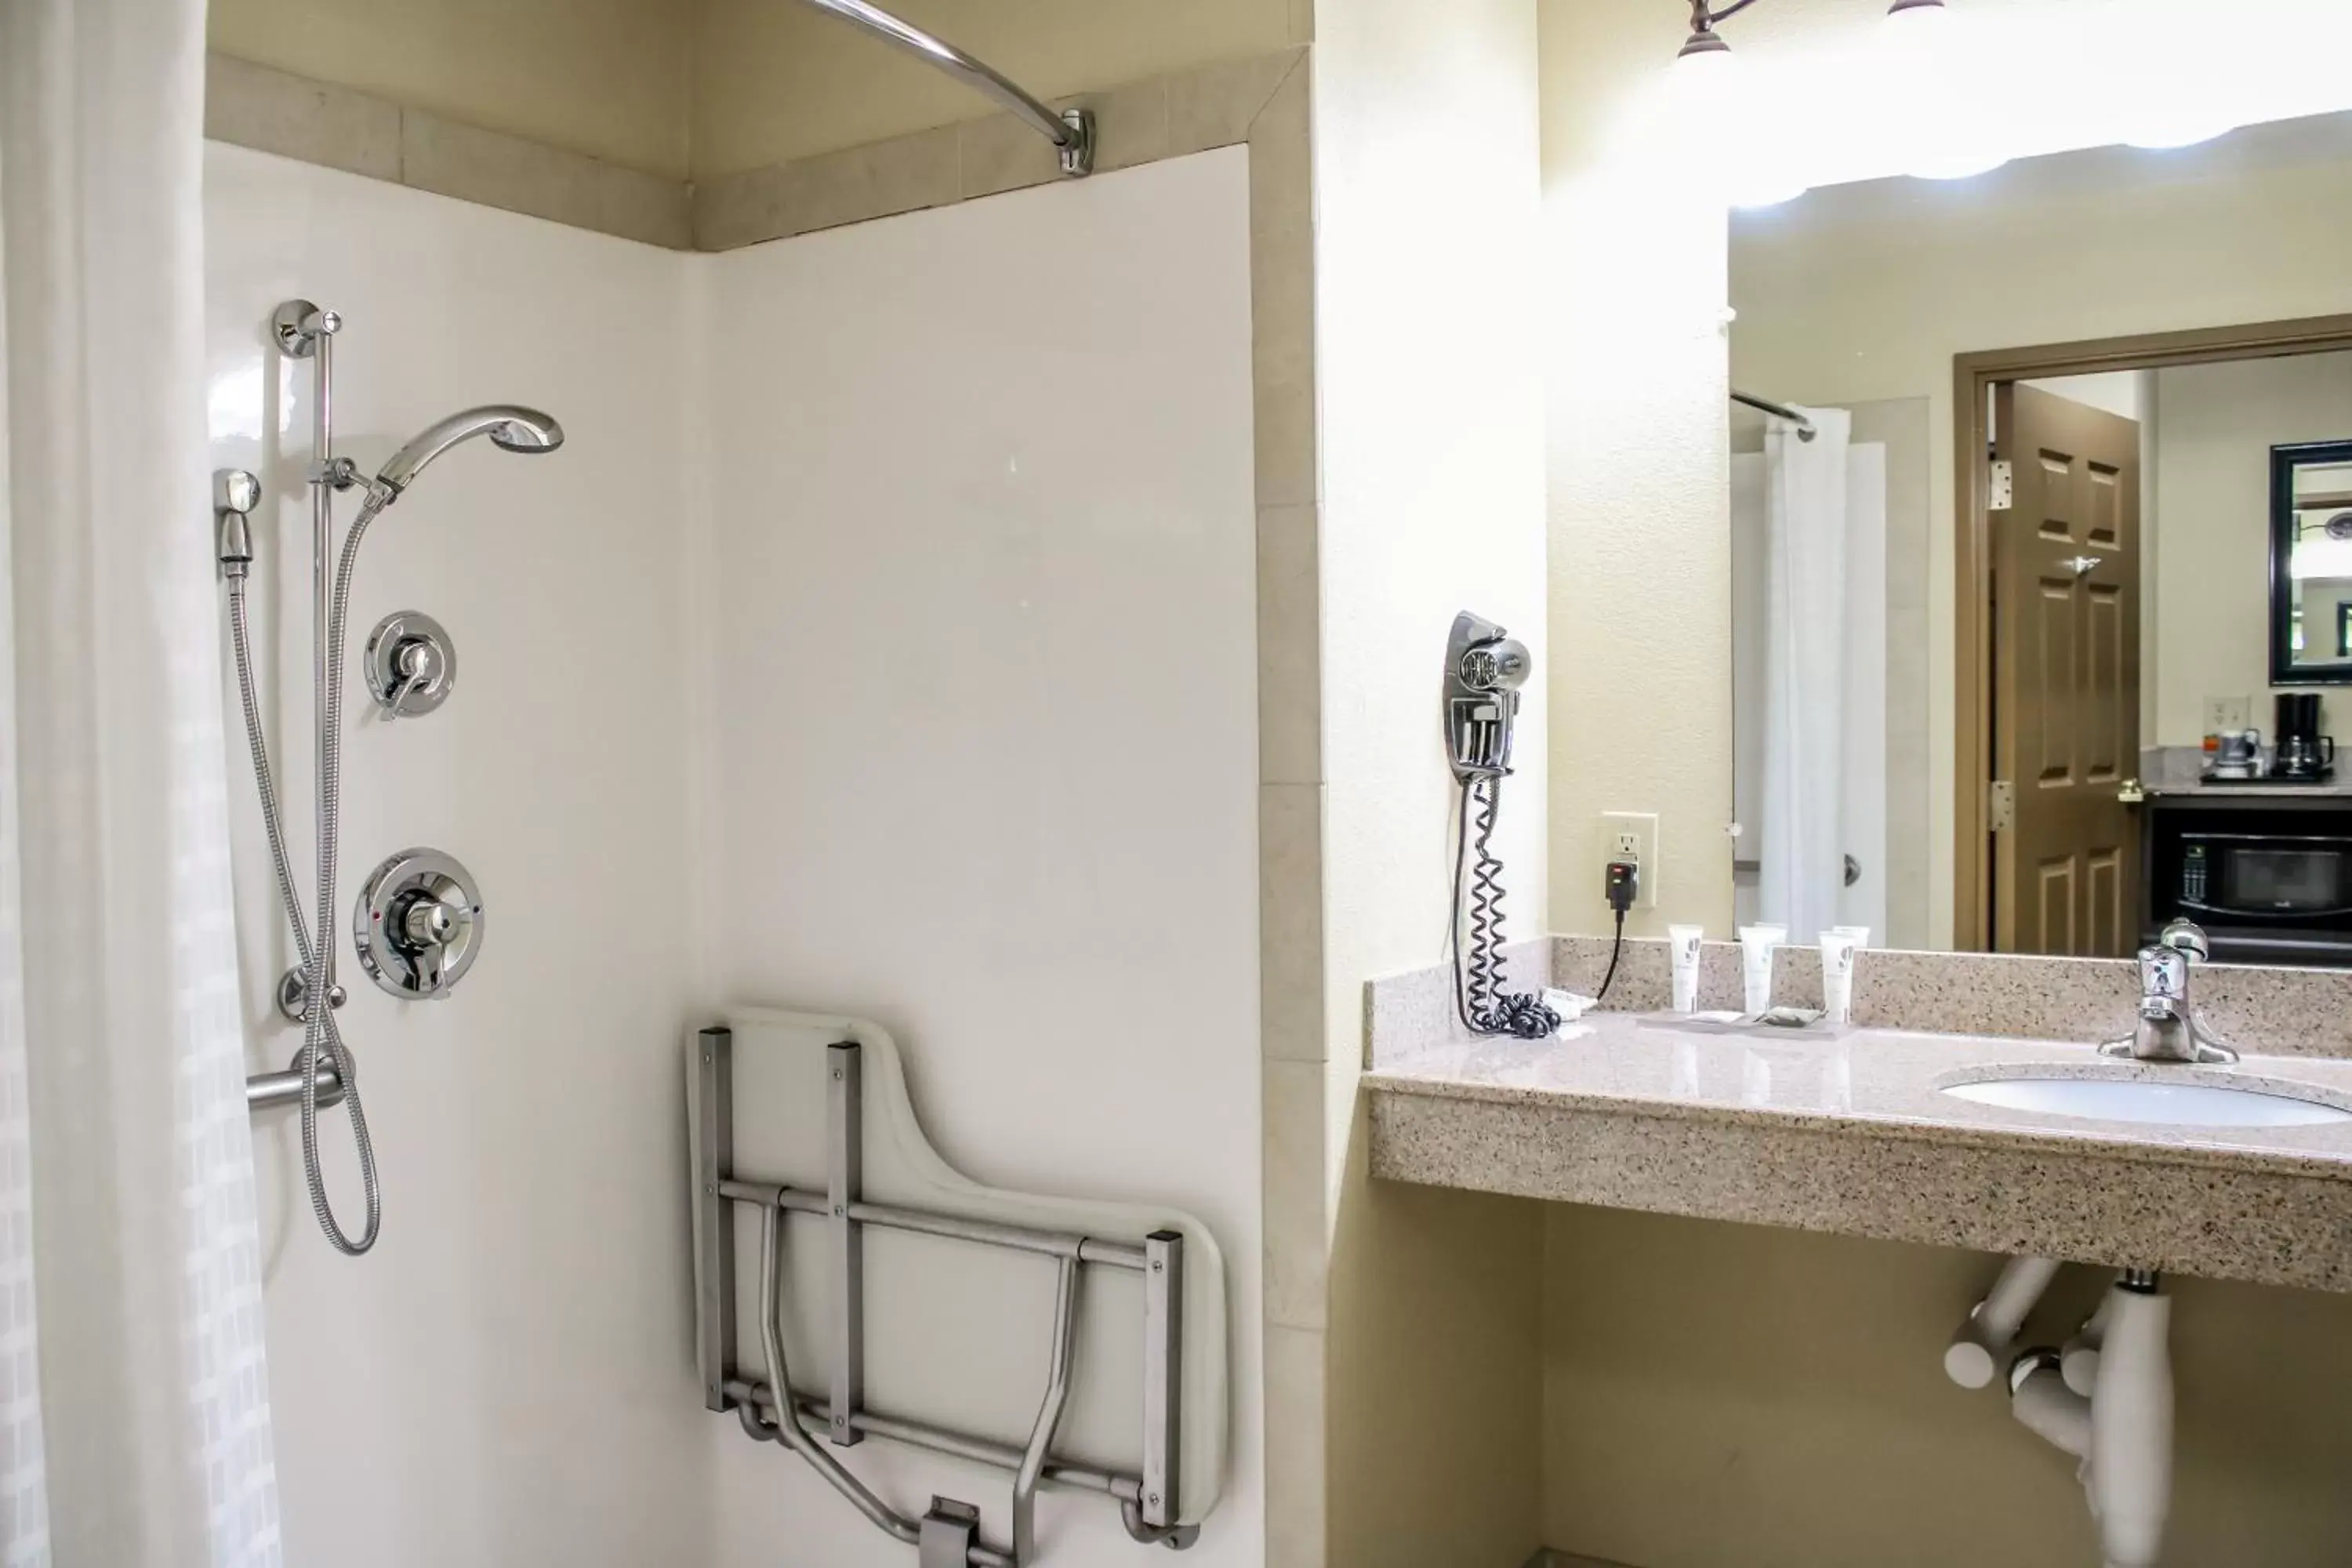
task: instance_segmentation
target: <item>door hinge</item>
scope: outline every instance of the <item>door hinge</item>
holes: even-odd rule
[[[1990,462],[1987,510],[1993,511],[2003,511],[2012,509],[2014,479],[2013,465],[2011,460],[1996,459]]]
[[[1986,800],[1988,831],[1998,833],[2013,830],[2014,826],[2015,802],[2013,784],[2009,781],[1991,781]]]

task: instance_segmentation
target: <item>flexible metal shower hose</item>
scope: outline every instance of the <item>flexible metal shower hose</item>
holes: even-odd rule
[[[366,1253],[375,1243],[381,1227],[381,1184],[353,1067],[326,994],[324,954],[332,937],[339,825],[342,652],[352,574],[362,536],[388,499],[373,489],[348,534],[338,563],[329,624],[326,724],[320,779],[321,837],[318,849],[318,900],[314,943],[297,894],[261,720],[253,672],[243,578],[231,577],[229,586],[232,637],[245,723],[278,888],[305,975],[305,1042],[297,1065],[302,1076],[300,1126],[305,1179],[313,1212],[331,1245],[349,1257]],[[366,1213],[362,1234],[354,1240],[341,1228],[327,1192],[317,1144],[318,1065],[323,1062],[341,1082],[361,1171]]]

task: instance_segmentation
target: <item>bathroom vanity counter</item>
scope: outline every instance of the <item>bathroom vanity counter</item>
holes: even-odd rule
[[[2284,799],[2325,799],[2340,805],[2352,796],[2352,776],[2315,783],[2299,783],[2271,780],[2210,783],[2196,778],[2144,784],[2142,792],[2149,797],[2170,799],[2194,799],[2201,804],[2252,798],[2270,806]]]
[[[2198,1127],[2095,1121],[1995,1108],[1941,1092],[1954,1083],[2021,1078],[2128,1078],[2278,1088],[2292,1097],[2352,1110],[2352,1058],[2249,1056],[2233,1068],[2156,1067],[2105,1058],[2080,1044],[1863,1027],[1831,1036],[1759,1030],[1707,1034],[1620,1014],[1595,1014],[1547,1042],[1496,1040],[1435,1045],[1368,1072],[1371,1171],[1378,1177],[1549,1199],[2352,1292],[2352,1125]]]

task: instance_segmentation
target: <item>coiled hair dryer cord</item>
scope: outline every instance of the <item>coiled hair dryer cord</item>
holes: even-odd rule
[[[1488,847],[1498,816],[1500,776],[1479,773],[1463,780],[1453,881],[1454,923],[1451,931],[1457,1017],[1474,1035],[1540,1040],[1557,1031],[1563,1020],[1534,994],[1500,992],[1504,890],[1500,880],[1502,867]]]

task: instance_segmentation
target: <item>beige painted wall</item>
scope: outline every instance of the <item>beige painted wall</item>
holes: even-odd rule
[[[1643,1568],[2076,1568],[2098,1561],[2095,1537],[2071,1461],[2019,1426],[1995,1393],[1961,1391],[1941,1374],[1943,1340],[1996,1271],[1992,1259],[1955,1251],[1556,1205],[1546,1211],[1546,1535],[1550,1546]],[[2175,1279],[2174,1354],[2179,1399],[2176,1489],[2166,1562],[2318,1568],[2352,1561],[2352,1510],[2342,1499],[2342,1463],[2352,1439],[2352,1298]],[[2054,1340],[2100,1288],[2090,1270],[2069,1270],[2029,1337]]]
[[[2352,311],[2352,275],[2332,259],[2352,237],[2352,125],[2334,120],[2256,128],[2200,149],[2162,155],[2114,148],[2044,158],[1951,185],[1902,180],[1817,191],[1784,206],[1741,217],[1736,227],[1730,297],[1739,315],[1731,347],[1733,376],[1783,398],[1818,403],[1927,395],[1934,430],[1951,429],[1951,357],[1971,350]],[[1937,945],[1949,943],[1952,720],[1952,457],[1948,436],[1936,447],[1930,524],[1932,896]]]
[[[1617,0],[1548,0],[1541,17],[1546,308],[1543,318],[1549,490],[1552,910],[1557,930],[1605,932],[1610,918],[1601,894],[1601,811],[1658,812],[1661,858],[1649,875],[1658,905],[1635,910],[1628,930],[1655,935],[1668,921],[1697,921],[1725,933],[1732,916],[1732,745],[1723,210],[1688,195],[1665,162],[1616,151],[1610,139],[1619,112],[1661,78],[1688,25],[1672,5],[1631,7]]]
[[[2158,586],[2153,601],[2158,634],[2151,650],[2157,698],[2156,744],[2196,745],[2204,734],[2204,702],[2208,696],[2252,696],[2253,723],[2269,735],[2273,723],[2269,665],[2269,447],[2286,442],[2352,439],[2352,353],[2165,369],[2158,374],[2156,477],[2163,520],[2157,531]],[[2348,710],[2339,688],[2319,688],[2327,720],[2339,722]],[[2333,637],[2333,610],[2305,619],[2310,637]]]
[[[1281,1568],[1520,1568],[1538,1544],[1539,1209],[1465,1194],[1391,1187],[1368,1181],[1358,1091],[1366,979],[1441,962],[1447,931],[1453,786],[1440,742],[1439,677],[1452,617],[1471,608],[1545,647],[1545,534],[1540,364],[1527,326],[1538,303],[1535,0],[1321,0],[1313,60],[1318,189],[1318,365],[1321,451],[1327,1071],[1331,1249],[1328,1333],[1326,1539],[1311,1556],[1270,1540],[1268,1562]],[[1545,681],[1527,691],[1516,775],[1506,788],[1496,848],[1507,868],[1511,931],[1525,937],[1545,929]]]
[[[657,174],[682,178],[688,172],[688,114],[690,7],[667,0],[210,0],[208,46],[221,53],[311,78],[356,88],[484,128],[511,133]]]
[[[694,177],[704,179],[976,117],[994,107],[927,65],[792,0],[701,0],[693,50],[692,162]],[[895,13],[970,51],[1038,96],[1051,98],[1229,58],[1265,52],[1311,37],[1312,0],[889,0]]]

